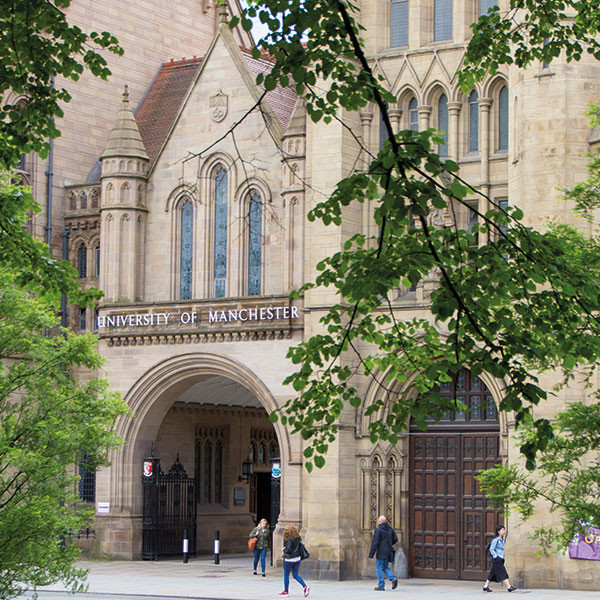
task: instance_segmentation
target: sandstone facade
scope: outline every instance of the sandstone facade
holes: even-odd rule
[[[110,385],[124,396],[135,414],[116,425],[126,444],[96,476],[95,501],[105,507],[97,516],[94,552],[109,556],[138,559],[142,551],[142,462],[153,453],[166,469],[178,459],[197,482],[197,552],[211,553],[214,529],[221,531],[221,551],[243,551],[253,522],[267,510],[272,459],[281,459],[281,509],[275,539],[276,559],[283,525],[297,523],[312,554],[304,570],[324,579],[373,575],[367,547],[378,514],[388,514],[416,575],[479,578],[485,573],[483,549],[498,516],[481,499],[466,471],[480,469],[486,460],[519,461],[518,452],[511,441],[512,418],[495,412],[503,384],[488,377],[472,381],[465,370],[466,393],[481,410],[478,425],[463,429],[458,415],[452,427],[421,438],[408,432],[395,447],[369,442],[366,408],[378,393],[368,380],[356,381],[364,396],[362,408],[345,412],[325,467],[309,475],[302,468],[303,441],[280,422],[272,426],[266,415],[287,402],[293,392],[281,383],[294,367],[286,356],[289,348],[320,330],[319,319],[336,298],[330,290],[310,290],[299,300],[289,301],[289,292],[315,276],[318,260],[337,251],[353,233],[376,231],[368,206],[349,207],[340,229],[306,221],[306,213],[365,159],[354,136],[376,153],[380,142],[379,115],[374,107],[341,116],[351,131],[338,122],[313,124],[292,91],[277,89],[246,117],[263,93],[254,83],[256,74],[270,69],[267,61],[251,59],[248,38],[226,26],[209,2],[145,3],[144,9],[127,1],[102,0],[91,5],[74,1],[69,17],[87,28],[111,29],[127,48],[125,58],[112,62],[114,74],[108,85],[88,78],[73,87],[74,100],[60,126],[64,134],[55,144],[51,238],[57,253],[63,225],[70,229],[69,256],[85,285],[99,285],[106,295],[94,313],[70,306],[69,322],[74,328],[97,331]],[[458,89],[456,75],[479,3],[468,0],[449,2],[452,19],[450,38],[436,41],[436,12],[432,0],[409,0],[407,43],[396,46],[389,23],[400,2],[361,1],[367,52],[376,72],[385,76],[399,102],[390,109],[395,128],[445,128],[448,142],[441,151],[459,162],[463,178],[494,201],[520,205],[529,224],[541,228],[549,220],[571,222],[572,216],[557,190],[584,179],[589,131],[584,109],[598,98],[600,68],[594,61],[506,70],[482,82],[468,96]],[[558,556],[540,559],[528,536],[531,526],[549,519],[541,513],[528,525],[509,519],[509,572],[519,585],[597,589],[596,564]],[[415,289],[400,289],[394,305],[401,316],[427,315],[427,282]],[[564,390],[538,410],[550,417],[569,400],[586,398],[582,388]],[[44,165],[31,158],[27,171],[45,211]],[[421,488],[440,476],[448,493],[433,495],[431,508]],[[242,462],[249,457],[256,473],[247,481],[240,477]],[[41,212],[33,225],[41,236],[48,214]],[[457,509],[436,506],[449,498],[464,502]],[[487,202],[473,194],[471,202],[485,212]],[[550,388],[556,379],[546,374],[543,382]],[[471,216],[460,214],[466,228]]]

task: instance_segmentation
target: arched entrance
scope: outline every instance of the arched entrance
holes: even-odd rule
[[[142,460],[152,454],[160,459],[164,470],[178,460],[187,474],[195,479],[195,496],[198,528],[197,553],[212,553],[215,529],[220,529],[222,553],[246,550],[247,534],[258,516],[257,509],[265,506],[264,491],[250,478],[242,476],[242,462],[251,459],[256,474],[270,473],[270,458],[280,457],[282,465],[288,464],[289,440],[284,429],[270,423],[267,414],[277,406],[275,400],[263,382],[250,370],[234,360],[220,356],[199,353],[176,356],[157,364],[133,385],[126,397],[137,418],[122,421],[118,428],[126,444],[110,472],[114,491],[113,502],[124,513],[129,512],[134,530],[132,541],[132,557],[139,557],[141,552],[142,480]]]
[[[442,395],[459,399],[469,409],[449,411],[438,423],[431,422],[425,434],[412,426],[410,430],[409,509],[409,529],[410,533],[409,558],[412,576],[420,577],[479,580],[484,579],[487,568],[486,545],[493,537],[495,525],[501,520],[498,512],[485,497],[474,477],[479,471],[492,467],[500,461],[500,430],[497,407],[490,391],[479,377],[472,377],[468,369],[461,369],[457,376],[439,390]]]

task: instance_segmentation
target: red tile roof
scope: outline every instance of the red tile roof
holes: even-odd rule
[[[297,98],[295,90],[293,86],[283,88],[278,85],[273,91],[267,93],[266,98],[271,106],[275,115],[283,127],[284,131],[287,129]],[[271,71],[273,63],[267,59],[264,55],[258,59],[253,58],[250,49],[242,48],[242,53],[245,57],[251,72],[255,77],[260,73],[266,74]]]
[[[173,61],[164,64],[153,82],[135,116],[145,148],[149,155],[152,162],[156,157],[176,117],[187,92],[202,62],[201,58],[194,58],[189,60]]]
[[[189,60],[173,61],[163,64],[136,113],[135,117],[146,150],[152,163],[160,150],[174,122],[183,101],[199,69],[203,59],[195,57]],[[284,130],[288,127],[297,98],[294,87],[283,88],[279,86],[274,90],[267,93],[266,98]],[[249,49],[241,48],[253,76],[271,71],[272,63],[264,58],[254,59]]]

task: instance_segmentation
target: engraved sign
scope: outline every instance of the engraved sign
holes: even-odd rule
[[[217,95],[210,97],[209,102],[211,118],[216,122],[221,122],[226,117],[228,110],[228,96],[221,91]]]

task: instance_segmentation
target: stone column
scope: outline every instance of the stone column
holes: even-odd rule
[[[480,211],[484,214],[489,210],[490,206],[487,197],[490,191],[490,166],[489,162],[490,152],[490,113],[492,102],[492,98],[479,98],[478,104],[479,106],[479,144],[481,161],[480,164],[480,190],[485,197],[480,200],[479,205]],[[480,234],[480,243],[486,243],[489,234],[484,235]]]
[[[366,151],[371,152],[371,132],[373,117],[373,113],[362,111],[360,113],[361,126],[361,130],[363,145]],[[363,151],[364,158],[363,161],[365,168],[367,167],[370,161],[365,151]]]
[[[369,166],[371,159],[368,152],[371,152],[371,133],[373,117],[373,113],[361,111],[360,114],[363,144],[365,148],[362,153],[363,159],[363,170],[367,170]],[[362,233],[368,238],[370,237],[371,221],[371,204],[369,200],[365,200],[363,204],[361,217]]]
[[[418,107],[419,127],[419,131],[424,131],[429,128],[429,124],[432,107],[428,105],[423,105]]]
[[[389,109],[389,113],[390,119],[394,133],[397,134],[400,129],[400,123],[402,112],[402,110],[398,108]]]
[[[448,134],[449,148],[449,157],[457,162],[459,154],[459,115],[462,104],[459,102],[448,102],[449,122],[449,130]]]

